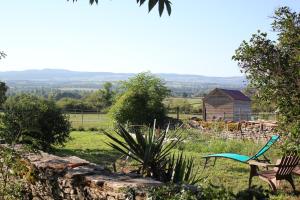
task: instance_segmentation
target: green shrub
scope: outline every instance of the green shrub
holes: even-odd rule
[[[119,95],[118,99],[115,104],[111,107],[110,113],[115,121],[120,124],[139,125],[150,125],[155,118],[159,123],[162,123],[166,117],[166,111],[164,106],[163,101],[169,93],[169,91],[162,80],[153,75],[149,73],[141,73],[136,76],[132,78],[128,81],[123,83],[123,92]]]
[[[154,121],[153,129],[149,128],[145,134],[141,132],[142,129],[135,129],[133,133],[129,133],[125,128],[120,125],[119,124],[116,131],[117,137],[109,133],[104,131],[104,134],[110,138],[114,142],[110,142],[107,144],[124,155],[130,157],[138,163],[139,167],[139,173],[148,177],[151,177],[163,182],[184,183],[194,184],[199,181],[194,170],[194,160],[191,158],[186,158],[182,153],[176,156],[174,153],[171,157],[171,151],[178,143],[182,141],[181,137],[177,135],[176,139],[169,142],[166,142],[169,127],[166,131],[162,131],[155,129],[156,125]]]
[[[6,200],[11,199],[23,199],[24,197],[22,193],[25,189],[26,182],[33,180],[33,176],[31,172],[24,162],[23,161],[19,153],[15,151],[13,147],[7,147],[1,146],[0,149],[0,158],[1,156],[0,163],[0,199]]]
[[[92,131],[98,131],[98,129],[94,127],[91,127],[87,130]]]
[[[4,107],[4,115],[1,116],[3,124],[0,131],[0,137],[4,138],[7,143],[12,143],[13,141],[17,143],[30,144],[32,147],[43,150],[49,150],[52,145],[61,145],[69,139],[70,123],[67,117],[62,112],[62,110],[57,107],[53,101],[48,100],[40,98],[35,96],[22,94],[17,96],[11,97],[5,102]]]
[[[260,200],[260,199],[264,200],[265,199],[269,199],[270,193],[271,192],[262,188],[264,187],[260,186],[258,187],[256,186],[252,186],[252,187],[245,190],[239,191],[235,196],[235,197],[237,200],[252,199],[256,199]]]
[[[76,129],[79,131],[85,131],[85,128],[82,126],[80,126]]]
[[[77,128],[72,127],[71,126],[70,131],[77,131]]]
[[[164,186],[151,188],[149,192],[149,197],[154,200],[184,200],[186,199],[191,200],[195,200],[200,199],[200,191],[196,191],[192,192],[192,191],[187,189],[182,186],[178,185],[168,185]]]
[[[223,187],[214,186],[210,184],[209,186],[205,187],[194,187],[182,185],[167,185],[160,187],[155,187],[149,190],[149,197],[154,200],[199,200],[197,199],[206,200],[215,200],[219,199],[226,200],[234,200],[235,196],[232,192],[227,190]]]

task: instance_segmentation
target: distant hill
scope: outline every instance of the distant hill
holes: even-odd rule
[[[33,88],[40,87],[63,88],[85,88],[96,89],[100,87],[102,83],[108,81],[113,82],[125,80],[136,75],[132,73],[122,73],[100,72],[82,72],[59,69],[43,69],[41,70],[35,70],[13,71],[0,72],[0,80],[5,81],[11,87],[24,88],[28,87]],[[191,75],[164,73],[155,74],[164,79],[168,87],[179,92],[189,91],[189,93],[197,91],[206,91],[216,87],[236,89],[244,88],[247,84],[246,78],[242,76],[224,77],[214,77],[198,75]]]
[[[5,81],[10,80],[10,81],[14,80],[33,81],[64,81],[62,82],[69,81],[113,81],[126,80],[130,77],[136,75],[132,73],[122,73],[100,72],[82,72],[74,71],[59,69],[43,69],[41,70],[32,70],[16,71],[12,71],[0,72],[0,79]],[[162,74],[156,74],[167,81],[184,82],[212,83],[227,84],[238,84],[238,85],[242,84],[246,81],[245,77],[240,76],[226,77],[214,77],[198,75],[194,75],[172,74],[170,73],[166,74],[160,73]]]
[[[128,77],[135,75],[133,74],[127,74],[104,72],[81,72],[59,69],[44,69],[40,70],[32,70],[16,71],[12,71],[0,72],[0,79],[3,80],[8,80],[13,81],[11,80],[42,81],[64,81],[62,82],[69,81],[113,81],[124,80],[128,79]]]

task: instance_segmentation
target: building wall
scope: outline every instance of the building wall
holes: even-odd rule
[[[205,111],[206,117],[205,115],[207,121],[214,120],[218,120],[218,119],[230,121],[237,121],[250,120],[251,118],[251,102],[249,101],[232,100],[229,96],[217,90],[209,94],[204,100]]]
[[[206,112],[206,120],[220,119],[224,120],[233,120],[233,101],[226,95],[218,91],[216,91],[212,93],[207,97],[204,100]]]
[[[223,120],[233,120],[233,103],[231,102],[216,107],[212,105],[208,104],[210,103],[205,103],[206,113],[206,120],[222,119]]]
[[[233,111],[234,113],[234,121],[240,121],[247,120],[247,121],[251,119],[251,112],[252,114],[251,107],[251,102],[249,101],[241,101],[235,100],[234,103]]]

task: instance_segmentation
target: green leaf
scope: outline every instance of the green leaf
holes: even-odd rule
[[[149,12],[153,9],[158,2],[158,0],[149,0],[148,4],[148,8]]]
[[[163,0],[159,0],[159,14],[161,17],[164,10],[165,1]]]
[[[171,2],[167,0],[165,4],[166,4],[167,11],[169,16],[171,15]]]

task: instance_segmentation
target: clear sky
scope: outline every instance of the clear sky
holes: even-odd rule
[[[244,39],[248,40],[258,29],[266,32],[270,32],[271,15],[278,6],[289,6],[295,11],[300,12],[300,5],[299,0],[173,0],[172,14],[169,18],[166,13],[160,18],[156,8],[148,14],[146,5],[139,8],[135,0],[100,0],[99,6],[90,6],[87,0],[80,0],[74,4],[65,0],[0,0],[0,50],[5,51],[8,55],[6,59],[0,61],[0,71],[32,69],[54,68],[67,69],[79,71],[136,72],[149,71],[156,73],[169,73],[196,74],[214,76],[230,76],[241,75],[238,66],[231,58],[235,50]]]

